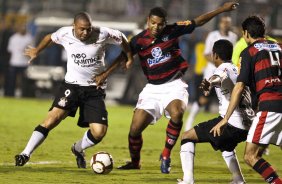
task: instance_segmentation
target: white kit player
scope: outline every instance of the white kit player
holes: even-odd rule
[[[20,154],[15,156],[15,166],[22,166],[28,161],[32,153],[46,138],[50,130],[54,128],[64,119],[68,116],[74,117],[78,108],[80,111],[79,113],[78,126],[83,127],[89,127],[82,139],[76,142],[70,149],[76,157],[77,165],[80,168],[86,168],[86,163],[84,157],[84,150],[99,143],[106,134],[108,125],[108,114],[104,103],[106,83],[97,88],[95,81],[95,76],[104,71],[105,67],[104,59],[105,55],[105,46],[108,44],[115,44],[121,46],[129,62],[133,60],[126,37],[119,31],[101,27],[93,27],[91,23],[91,18],[87,13],[82,12],[75,15],[73,26],[62,27],[57,31],[44,37],[36,48],[30,48],[26,49],[25,54],[31,58],[30,61],[37,57],[40,52],[49,45],[53,43],[62,45],[66,51],[67,55],[67,72],[65,76],[65,80],[61,86],[46,117],[43,122],[35,128],[25,148]]]
[[[194,183],[194,177],[193,173],[194,167],[195,144],[200,143],[209,142],[215,150],[220,150],[225,161],[232,175],[232,184],[241,184],[245,183],[236,155],[235,148],[238,143],[246,140],[251,120],[254,116],[254,111],[250,108],[251,106],[250,92],[248,88],[245,91],[244,96],[241,101],[240,106],[234,112],[228,122],[222,135],[218,137],[214,137],[210,131],[216,124],[222,120],[227,110],[232,91],[238,75],[236,66],[232,64],[231,60],[233,48],[232,43],[227,40],[219,40],[215,42],[212,51],[212,60],[217,68],[216,69],[213,74],[208,80],[204,79],[201,85],[205,95],[208,95],[211,89],[215,86],[216,93],[219,100],[219,117],[200,123],[193,128],[183,133],[181,143],[181,149],[180,153],[182,168],[184,175],[182,180],[179,180],[179,184],[189,184]]]
[[[225,39],[229,41],[234,45],[236,43],[238,36],[230,30],[231,28],[231,17],[227,16],[224,16],[220,18],[219,25],[218,24],[219,29],[211,32],[208,35],[205,42],[205,46],[204,55],[208,62],[206,67],[204,70],[203,75],[203,79],[208,79],[212,76],[215,69],[216,69],[215,65],[211,62],[211,58],[212,50],[213,46],[216,41],[221,39]],[[189,115],[188,119],[186,121],[185,126],[185,130],[189,130],[191,128],[196,116],[199,111],[201,107],[207,104],[209,99],[206,97],[202,95],[198,95],[197,99],[196,100],[192,105]],[[198,88],[198,86],[195,87]]]

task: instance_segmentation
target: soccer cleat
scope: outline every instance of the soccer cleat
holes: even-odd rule
[[[166,160],[161,154],[160,156],[161,165],[160,168],[161,172],[165,174],[169,174],[171,169],[171,164],[170,166],[171,160],[170,158],[166,158]]]
[[[138,164],[134,164],[133,162],[126,162],[126,164],[118,167],[117,169],[124,170],[128,170],[139,169],[142,167]]]
[[[30,157],[24,154],[18,154],[20,155],[16,155],[15,158],[15,166],[23,166],[24,165],[29,161]]]
[[[228,184],[246,184],[246,182],[244,181],[233,181],[235,180],[232,181]]]
[[[73,144],[71,148],[72,153],[76,156],[76,160],[78,168],[86,168],[86,162],[84,156],[85,158],[85,156],[84,152],[79,152],[75,150],[75,144]]]

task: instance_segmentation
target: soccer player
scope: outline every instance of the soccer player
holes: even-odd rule
[[[209,79],[213,73],[216,67],[214,65],[211,61],[211,58],[212,48],[214,44],[217,40],[224,39],[229,40],[233,45],[236,43],[237,39],[237,35],[233,32],[231,30],[232,24],[232,20],[230,16],[221,16],[220,19],[218,26],[219,29],[211,32],[208,35],[205,41],[205,44],[204,55],[207,61],[207,65],[205,69],[204,68],[203,77],[205,79]],[[190,129],[191,128],[196,116],[200,110],[201,106],[202,107],[209,103],[209,98],[208,98],[201,94],[203,93],[199,93],[198,92],[196,101],[192,104],[192,106],[190,110],[189,116],[186,121],[185,126],[185,131]],[[211,95],[209,96],[213,96],[215,95]]]
[[[85,133],[82,139],[73,144],[71,150],[76,157],[77,165],[80,168],[86,168],[86,163],[84,157],[84,150],[99,143],[106,134],[108,125],[107,111],[104,103],[106,83],[100,84],[98,88],[93,77],[105,70],[105,65],[104,61],[105,53],[105,45],[112,44],[120,45],[127,56],[128,60],[133,60],[128,42],[125,36],[119,31],[103,27],[96,27],[92,26],[90,17],[86,12],[82,12],[75,15],[73,26],[63,27],[51,34],[46,35],[36,48],[31,48],[26,49],[25,54],[31,58],[29,62],[36,58],[41,51],[49,45],[54,43],[62,45],[66,50],[68,59],[67,64],[67,72],[65,76],[65,80],[61,86],[57,95],[46,117],[41,124],[35,128],[24,150],[19,154],[15,156],[15,166],[22,166],[28,162],[32,153],[46,138],[50,130],[54,128],[64,119],[68,116],[74,117],[78,108],[80,109],[80,114],[77,126],[90,128]]]
[[[235,150],[234,150],[238,143],[246,140],[248,130],[252,117],[254,117],[254,112],[251,108],[251,103],[250,92],[248,88],[245,91],[244,97],[241,102],[241,108],[237,108],[229,121],[223,134],[218,137],[213,137],[210,131],[225,115],[229,102],[230,96],[238,75],[237,68],[231,61],[233,47],[232,43],[227,40],[222,39],[215,42],[212,50],[211,61],[215,64],[216,68],[213,75],[208,80],[204,79],[199,87],[204,90],[206,97],[214,86],[219,102],[219,112],[220,116],[197,125],[193,128],[183,133],[181,143],[181,149],[180,153],[182,168],[184,174],[182,182],[179,179],[179,184],[194,184],[194,177],[193,173],[194,167],[195,144],[209,142],[215,150],[220,150],[225,161],[233,177],[232,184],[241,184],[245,183],[236,155]]]
[[[149,124],[153,124],[162,117],[163,112],[170,119],[166,131],[165,146],[160,156],[161,164],[160,168],[162,173],[169,173],[171,160],[170,157],[171,151],[177,140],[182,127],[182,120],[188,101],[187,84],[183,82],[181,78],[188,67],[187,63],[181,56],[181,52],[178,45],[178,38],[182,35],[191,33],[195,28],[204,24],[218,14],[235,9],[237,4],[233,2],[228,2],[217,9],[206,14],[200,16],[191,21],[182,21],[171,25],[167,25],[167,12],[162,8],[158,7],[151,9],[147,21],[148,28],[132,38],[130,44],[133,54],[138,54],[143,71],[147,78],[148,82],[140,94],[134,113],[128,137],[131,161],[118,168],[121,169],[140,169],[140,154],[143,142],[142,133]],[[109,70],[101,74],[97,79],[97,83],[108,76],[113,67],[110,67]],[[124,59],[121,55],[116,64]],[[125,64],[130,65],[130,61]],[[111,66],[117,66],[115,64]]]
[[[282,47],[275,42],[264,39],[265,29],[265,25],[263,20],[257,16],[250,16],[242,22],[243,36],[249,46],[243,50],[240,56],[241,64],[240,73],[232,93],[230,103],[225,117],[211,130],[214,136],[219,136],[222,134],[223,128],[229,120],[234,110],[237,106],[241,98],[244,87],[248,85],[251,89],[252,93],[256,94],[258,101],[258,111],[253,121],[248,134],[244,157],[246,163],[262,176],[267,183],[277,184],[281,184],[282,180],[268,162],[261,157],[264,150],[270,143],[282,147],[282,110],[281,106],[282,102]]]

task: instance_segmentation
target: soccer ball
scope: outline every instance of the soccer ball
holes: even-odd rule
[[[99,152],[95,154],[91,157],[90,166],[94,172],[94,173],[99,174],[107,174],[111,172],[113,168],[113,159],[111,155],[109,153],[105,152]]]

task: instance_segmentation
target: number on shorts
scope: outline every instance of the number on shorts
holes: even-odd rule
[[[71,93],[71,92],[68,88],[65,92],[65,97],[68,97]]]

